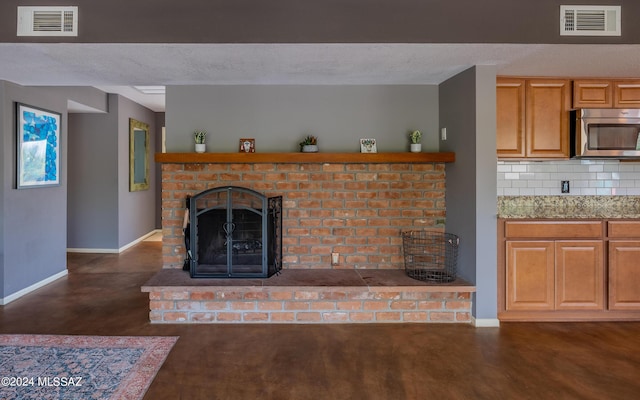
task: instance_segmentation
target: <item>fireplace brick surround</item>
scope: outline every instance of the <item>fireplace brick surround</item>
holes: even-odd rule
[[[445,163],[409,164],[405,163],[347,164],[297,164],[283,163],[237,164],[233,163],[223,164],[205,163],[162,165],[162,200],[163,264],[164,268],[181,268],[185,253],[182,229],[186,197],[207,189],[222,186],[242,186],[272,196],[283,195],[283,269],[325,269],[338,268],[393,269],[403,268],[402,245],[400,231],[425,228],[442,229],[445,219]],[[331,265],[331,252],[340,253],[339,265]]]
[[[461,280],[445,285],[431,285],[405,276],[401,231],[428,228],[443,231],[446,215],[445,192],[445,161],[404,161],[406,157],[415,160],[416,155],[376,158],[366,163],[360,154],[347,159],[330,157],[328,162],[300,161],[300,155],[283,154],[263,157],[254,162],[246,155],[237,156],[211,153],[205,159],[184,161],[181,155],[156,155],[156,161],[162,162],[162,195],[163,269],[157,278],[141,288],[150,295],[150,320],[154,323],[290,323],[471,322],[471,295],[476,288]],[[282,276],[259,282],[249,282],[244,280],[194,279],[197,283],[184,282],[181,270],[185,256],[182,228],[186,197],[208,189],[223,186],[241,186],[272,196],[283,196],[283,269]],[[349,270],[359,274],[360,283],[332,283],[332,277]],[[279,279],[291,279],[296,285],[272,283]],[[340,253],[338,264],[332,265],[331,252]]]

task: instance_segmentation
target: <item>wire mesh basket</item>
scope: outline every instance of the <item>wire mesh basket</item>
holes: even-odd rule
[[[402,231],[405,268],[407,275],[415,279],[426,281],[441,283],[454,281],[456,278],[457,258],[458,256],[459,236],[449,233],[424,230]]]

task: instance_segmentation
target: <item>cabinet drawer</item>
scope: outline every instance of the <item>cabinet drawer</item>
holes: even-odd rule
[[[608,237],[615,238],[640,238],[640,221],[608,221]]]
[[[597,238],[602,237],[602,222],[598,221],[566,221],[562,222],[554,221],[505,221],[505,237],[510,238],[518,237],[527,238],[546,238],[550,239],[559,238]]]

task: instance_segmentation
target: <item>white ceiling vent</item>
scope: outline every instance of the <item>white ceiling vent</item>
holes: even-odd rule
[[[78,36],[78,7],[74,6],[62,6],[58,7],[48,6],[18,6],[17,36]]]
[[[621,36],[621,6],[595,6],[573,5],[560,5],[560,34],[564,36]]]

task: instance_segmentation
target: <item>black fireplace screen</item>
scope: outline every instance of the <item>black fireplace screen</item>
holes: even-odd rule
[[[195,195],[189,199],[189,228],[184,232],[190,236],[186,239],[190,275],[194,278],[241,278],[268,277],[280,271],[282,255],[282,197],[267,197],[255,191],[246,188],[230,186],[211,189]]]

